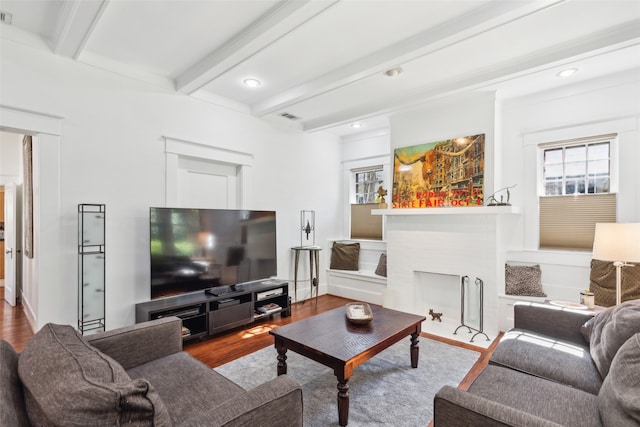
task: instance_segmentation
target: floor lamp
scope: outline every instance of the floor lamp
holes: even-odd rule
[[[627,262],[640,262],[640,223],[596,223],[593,249],[593,258],[605,261],[612,261],[616,269],[616,305],[620,304],[622,296],[621,281],[622,267],[634,265]]]

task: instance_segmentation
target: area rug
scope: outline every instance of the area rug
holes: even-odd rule
[[[418,369],[410,368],[409,338],[390,347],[358,367],[349,380],[350,405],[348,426],[355,427],[379,426],[383,425],[407,427],[426,427],[432,418],[434,394],[444,385],[457,386],[479,357],[480,353],[421,337]],[[287,355],[288,374],[302,384],[304,427],[317,427],[338,426],[337,401],[337,380],[331,369],[288,350]],[[274,347],[268,347],[216,368],[217,371],[247,390],[276,377],[277,354]]]

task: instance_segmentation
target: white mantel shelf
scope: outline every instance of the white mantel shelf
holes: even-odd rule
[[[372,215],[394,216],[436,215],[497,215],[520,214],[520,208],[513,206],[483,206],[481,207],[467,207],[445,208],[418,208],[374,209],[370,210]]]

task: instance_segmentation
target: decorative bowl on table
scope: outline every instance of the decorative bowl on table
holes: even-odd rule
[[[369,322],[373,319],[373,314],[369,304],[362,302],[355,302],[346,304],[346,316],[349,321],[355,324],[365,324]]]

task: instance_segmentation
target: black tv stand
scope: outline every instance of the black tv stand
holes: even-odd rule
[[[244,283],[237,286],[212,288],[204,292],[200,291],[136,304],[136,323],[171,316],[176,316],[182,318],[184,330],[183,340],[205,337],[259,320],[279,313],[283,316],[289,316],[291,311],[287,282],[275,279],[269,279]]]
[[[237,285],[231,285],[229,286],[224,286],[212,288],[205,290],[205,293],[209,295],[216,296],[222,296],[234,294],[242,291],[243,290],[237,288]]]

